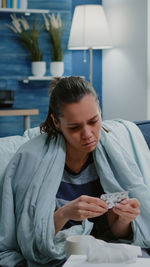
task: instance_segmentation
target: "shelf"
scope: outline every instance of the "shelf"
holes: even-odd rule
[[[0,12],[16,13],[24,13],[26,15],[30,15],[32,13],[49,13],[49,10],[43,9],[22,9],[16,8],[18,9],[12,8],[0,8]]]
[[[54,77],[52,76],[45,76],[41,77],[33,76],[30,76],[26,77],[20,80],[24,82],[24,83],[28,83],[30,81],[50,81],[54,79]]]
[[[57,77],[53,76],[45,76],[41,77],[35,76],[27,76],[29,77],[25,77],[19,80],[22,81],[24,83],[29,83],[29,81],[50,81],[55,80],[53,79]],[[85,79],[85,76],[78,76],[80,77],[84,79]],[[68,77],[66,76],[61,76],[61,78]]]

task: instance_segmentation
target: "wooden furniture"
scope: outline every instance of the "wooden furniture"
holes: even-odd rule
[[[5,116],[24,116],[24,130],[26,130],[30,128],[31,126],[30,120],[30,116],[34,115],[38,115],[39,114],[39,110],[37,109],[1,109],[0,112],[0,117]]]

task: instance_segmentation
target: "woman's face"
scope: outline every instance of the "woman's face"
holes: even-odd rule
[[[100,109],[94,98],[91,94],[88,94],[83,97],[80,101],[81,102],[70,104],[66,104],[63,108],[62,112],[63,116],[60,119],[59,125],[57,125],[61,131],[66,141],[66,146],[68,151],[69,150],[84,153],[88,153],[94,150],[95,149],[99,139],[100,130],[101,126],[101,118]]]

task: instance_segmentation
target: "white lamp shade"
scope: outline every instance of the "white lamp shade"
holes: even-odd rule
[[[101,49],[113,47],[112,46],[109,30],[103,8],[101,5],[79,5],[81,6],[76,6],[73,17],[68,46],[69,49],[73,49],[78,50],[82,49],[85,50],[90,48],[95,49]]]

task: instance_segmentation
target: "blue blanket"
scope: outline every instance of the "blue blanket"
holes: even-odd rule
[[[65,141],[60,134],[56,140],[55,138],[49,139],[47,134],[41,134],[20,147],[8,166],[3,183],[3,190],[0,199],[1,206],[0,209],[0,266],[23,266],[24,258],[26,259],[28,266],[57,266],[58,262],[65,259],[65,240],[67,236],[76,235],[90,234],[93,224],[87,220],[83,221],[82,225],[74,226],[66,230],[59,231],[55,236],[53,216],[55,209],[55,197],[62,178],[65,161]],[[150,211],[149,207],[150,199],[150,152],[142,134],[136,125],[130,122],[119,120],[103,121],[103,125],[109,132],[102,129],[99,143],[93,154],[95,164],[100,180],[105,192],[112,192],[128,190],[130,197],[135,197],[141,202],[141,213],[132,224],[133,231],[134,235],[133,244],[146,248],[150,247]]]

